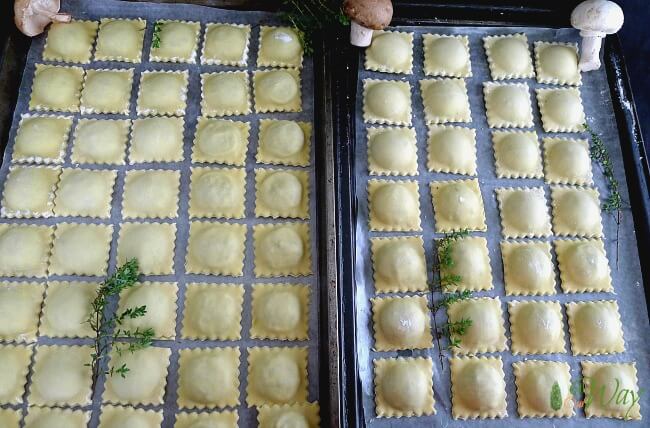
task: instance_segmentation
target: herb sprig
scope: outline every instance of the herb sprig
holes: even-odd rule
[[[583,125],[585,131],[589,133],[592,141],[590,152],[590,157],[600,165],[604,175],[609,192],[608,197],[603,201],[602,208],[604,212],[611,212],[621,210],[623,203],[622,198],[619,192],[619,183],[615,177],[613,165],[608,151],[604,143],[598,134],[585,122]]]
[[[159,21],[154,23],[154,29],[152,37],[152,47],[155,48],[160,48],[161,44],[161,40],[160,35],[162,28],[164,24]]]
[[[298,35],[305,54],[309,55],[313,54],[313,37],[314,33],[332,24],[345,26],[350,24],[349,18],[343,12],[338,2],[330,0],[284,0],[283,5],[284,11],[281,16],[284,21],[291,25]]]

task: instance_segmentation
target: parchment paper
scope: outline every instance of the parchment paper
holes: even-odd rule
[[[500,248],[501,234],[500,220],[494,188],[511,186],[544,186],[550,208],[549,186],[541,179],[500,179],[496,177],[491,133],[486,120],[482,82],[491,81],[482,36],[523,32],[527,35],[531,54],[534,41],[578,42],[578,32],[570,29],[470,27],[397,27],[399,31],[415,32],[413,74],[407,76],[366,71],[362,54],[360,61],[356,105],[356,129],[355,168],[357,180],[356,261],[357,343],[359,372],[362,388],[363,408],[367,425],[375,427],[403,426],[426,427],[436,426],[449,427],[467,426],[498,427],[505,425],[540,427],[563,425],[586,427],[645,426],[650,410],[650,401],[647,393],[641,392],[641,411],[645,421],[636,422],[607,419],[585,419],[583,409],[576,409],[576,415],[569,419],[519,419],[516,406],[516,395],[512,363],[529,359],[549,360],[567,362],[571,368],[572,383],[582,379],[580,361],[588,360],[602,362],[636,362],[640,389],[647,390],[650,373],[648,338],[648,316],[632,219],[621,151],[605,69],[584,73],[580,91],[588,123],[605,141],[611,156],[622,197],[627,204],[620,214],[620,226],[615,215],[602,213],[606,251],[610,263],[615,294],[605,293],[563,294],[559,286],[559,272],[554,254],[557,294],[549,296],[505,296]],[[363,78],[408,80],[411,85],[413,124],[417,134],[419,175],[415,177],[401,177],[396,179],[418,180],[419,185],[421,217],[429,277],[432,281],[433,259],[433,239],[444,236],[434,232],[433,208],[428,184],[433,181],[468,177],[459,175],[428,172],[426,165],[427,153],[427,133],[418,81],[424,79],[422,33],[469,35],[472,77],[466,79],[470,102],[472,123],[455,125],[468,126],[476,130],[478,178],[483,197],[488,228],[486,232],[471,232],[472,236],[484,236],[488,241],[494,289],[472,294],[500,298],[510,348],[510,327],[506,303],[515,300],[556,300],[562,302],[567,354],[513,356],[510,351],[480,355],[501,356],[503,363],[506,383],[508,415],[507,419],[462,421],[451,418],[451,399],[448,351],[443,351],[445,358],[441,367],[437,346],[427,350],[377,352],[373,350],[372,312],[369,299],[374,295],[369,237],[413,235],[418,233],[381,233],[368,231],[367,182],[369,178],[367,164],[366,126],[363,122]],[[417,418],[377,418],[375,412],[372,359],[411,355],[432,357],[434,364],[433,380],[437,415]],[[625,340],[625,353],[588,357],[571,355],[565,301],[615,299],[619,304]],[[575,137],[579,134],[551,134],[543,131],[534,88],[552,86],[538,84],[534,78],[514,80],[528,83],[534,115],[535,130],[539,137],[554,136]],[[594,180],[603,200],[608,193],[602,173],[597,164],[593,163]],[[447,320],[443,309],[435,315],[439,326]],[[441,340],[442,347],[446,349],[447,341]]]
[[[252,25],[247,69],[249,74],[251,101],[252,102],[252,71],[258,69],[256,65],[260,25],[281,25],[278,17],[272,13],[232,11],[192,5],[143,3],[109,0],[64,0],[61,11],[70,12],[75,19],[126,18],[143,18],[147,20],[143,51],[143,61],[139,64],[105,61],[82,65],[83,69],[98,68],[135,68],[129,116],[117,115],[87,115],[43,112],[49,114],[75,116],[71,136],[79,118],[107,118],[136,119],[135,106],[139,87],[140,73],[145,70],[189,70],[189,83],[184,135],[184,161],[173,163],[152,163],[129,165],[82,165],[84,169],[118,170],[118,176],[115,187],[110,220],[88,219],[76,217],[61,217],[42,219],[0,219],[0,223],[52,225],[62,222],[113,224],[114,230],[110,253],[109,273],[116,269],[117,238],[121,221],[122,190],[126,171],[137,169],[172,169],[181,171],[179,215],[177,219],[134,221],[175,223],[177,228],[174,263],[175,275],[159,276],[147,276],[142,280],[177,282],[179,287],[176,326],[176,340],[155,340],[154,346],[172,349],[163,406],[136,406],[164,412],[163,428],[172,427],[178,410],[177,399],[179,348],[237,346],[241,349],[240,367],[239,426],[256,426],[257,411],[246,406],[247,366],[247,348],[254,346],[300,346],[309,348],[308,374],[309,402],[318,400],[319,382],[319,297],[316,213],[316,202],[314,170],[314,141],[311,142],[310,193],[310,222],[312,266],[313,275],[301,277],[256,278],[253,271],[254,266],[252,225],[260,223],[283,223],[291,219],[255,219],[255,167],[269,167],[256,163],[259,118],[275,118],[314,122],[313,89],[313,67],[311,58],[305,58],[301,72],[302,98],[302,113],[269,113],[227,117],[250,122],[251,126],[246,165],[246,218],[241,220],[200,219],[208,221],[224,221],[248,224],[243,277],[234,277],[186,274],[184,268],[189,227],[188,208],[192,143],[200,110],[200,73],[244,69],[226,66],[148,62],[154,22],[158,19],[201,21],[199,55],[207,22],[242,23]],[[241,341],[198,341],[181,339],[182,313],[186,284],[193,282],[244,284],[245,292],[242,322]],[[253,283],[298,283],[310,285],[309,341],[258,340],[250,338],[251,316],[251,295]],[[27,59],[8,143],[0,170],[0,182],[4,183],[9,167],[16,133],[21,114],[28,112],[28,105],[34,71],[36,63],[51,63],[42,61],[45,35],[34,38]],[[58,339],[39,337],[37,344],[92,344],[90,339]],[[82,408],[93,412],[89,427],[97,427],[100,413],[101,394],[96,394],[92,406]],[[50,280],[78,280],[101,281],[100,277],[50,276]],[[78,167],[70,162],[72,143],[71,137],[66,150],[64,167]],[[8,408],[29,408],[27,401],[21,406],[1,406]],[[9,281],[28,280],[24,278],[1,278]],[[287,166],[273,166],[273,168],[301,169]],[[193,164],[202,166],[221,167],[215,164]],[[103,379],[98,384],[99,392],[103,391]]]

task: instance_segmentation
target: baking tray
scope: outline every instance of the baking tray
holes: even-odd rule
[[[356,120],[356,93],[360,59],[364,51],[347,46],[340,51],[334,99],[338,101],[335,107],[335,125],[340,145],[336,161],[338,182],[337,187],[340,204],[338,211],[341,258],[339,262],[341,288],[345,305],[340,330],[345,334],[341,346],[344,353],[344,365],[341,379],[346,396],[346,423],[352,426],[364,426],[368,415],[364,414],[362,402],[363,397],[357,364],[358,356],[356,339],[357,335],[355,279],[355,233],[358,205],[355,192],[357,185],[355,178]],[[633,218],[638,250],[642,257],[650,242],[650,188],[650,174],[619,42],[617,37],[609,36],[605,42],[604,66],[606,71],[616,124],[621,144],[622,157],[629,194],[630,212]],[[512,2],[502,2],[498,5],[487,4],[466,6],[453,1],[434,5],[420,1],[402,2],[396,1],[392,26],[488,26],[509,27],[514,26],[559,28],[570,27],[568,20],[571,6],[551,7],[535,1],[525,7],[517,6]],[[648,302],[650,274],[648,266],[641,264],[645,298]],[[500,424],[519,421],[511,411],[509,418],[495,423]],[[338,36],[344,43],[348,36],[342,33]],[[551,422],[551,420],[538,420],[537,425]],[[582,425],[590,423],[581,416]],[[466,423],[480,425],[480,420]],[[386,426],[390,426],[390,420],[386,420]],[[459,420],[452,425],[463,424]],[[385,77],[395,78],[394,74]]]
[[[321,417],[323,426],[339,426],[339,388],[338,374],[339,360],[337,323],[339,302],[338,303],[335,257],[336,235],[334,231],[333,152],[331,133],[325,131],[331,128],[330,106],[328,97],[330,76],[326,70],[326,41],[319,38],[314,43],[315,53],[313,57],[314,101],[314,164],[315,176],[312,182],[312,197],[316,207],[316,214],[313,223],[318,224],[316,229],[318,259],[316,263],[317,269],[314,274],[321,285],[319,289],[318,306],[319,367],[313,368],[318,371],[319,383],[318,395],[321,408]],[[27,55],[30,45],[30,39],[21,35],[13,25],[9,1],[2,8],[0,40],[3,48],[0,58],[0,131],[1,140],[0,147],[3,152],[9,140],[9,131]],[[246,10],[256,10],[263,9],[275,11],[280,2],[268,2],[259,7],[261,2],[231,1],[197,1],[196,3],[218,7]]]

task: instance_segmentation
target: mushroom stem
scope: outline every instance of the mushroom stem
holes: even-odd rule
[[[359,47],[366,47],[371,44],[372,38],[373,30],[365,27],[359,24],[355,21],[352,21],[350,28],[350,40],[352,45]]]
[[[53,21],[61,22],[66,23],[71,21],[72,15],[65,13],[54,13],[48,10],[41,8],[36,5],[32,5],[32,9],[35,13],[40,14],[46,16]]]
[[[580,34],[582,38],[581,47],[581,54],[579,62],[579,67],[581,71],[589,71],[596,70],[601,67],[600,54],[601,44],[604,34],[599,32],[587,31],[581,31]]]

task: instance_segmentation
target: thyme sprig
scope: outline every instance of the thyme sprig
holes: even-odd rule
[[[472,326],[473,321],[469,318],[462,318],[458,321],[454,322],[448,322],[441,327],[443,334],[449,338],[449,342],[448,349],[456,348],[460,348],[461,341],[460,337],[466,333],[468,328]]]
[[[161,40],[160,35],[162,28],[164,24],[159,21],[154,23],[154,29],[152,37],[152,47],[155,48],[160,48],[161,44]]]
[[[614,174],[614,168],[607,148],[599,135],[585,122],[583,125],[585,131],[589,133],[592,143],[590,149],[590,157],[599,164],[603,172],[609,192],[608,197],[603,201],[602,208],[604,212],[611,212],[620,210],[623,204],[621,196],[619,192],[619,184]]]
[[[122,327],[126,321],[146,316],[147,310],[145,305],[126,309],[117,315],[110,312],[107,307],[120,293],[136,284],[139,276],[139,267],[136,259],[131,259],[118,269],[101,284],[95,298],[91,304],[91,313],[86,321],[91,327],[94,332],[94,350],[91,356],[91,362],[85,364],[91,367],[93,384],[93,389],[102,371],[103,362],[108,358],[108,353],[112,347],[119,356],[125,352],[133,352],[150,346],[155,335],[152,328],[130,330]],[[125,378],[130,370],[125,363],[118,367],[112,366],[102,372],[106,375],[111,376],[117,374]],[[117,342],[118,337],[124,337],[131,340],[125,342]]]
[[[313,43],[312,41],[314,33],[332,24],[345,26],[350,24],[349,18],[344,14],[338,1],[334,0],[284,0],[283,5],[284,11],[281,16],[283,20],[293,27],[299,38],[305,54],[309,55],[313,54]]]

